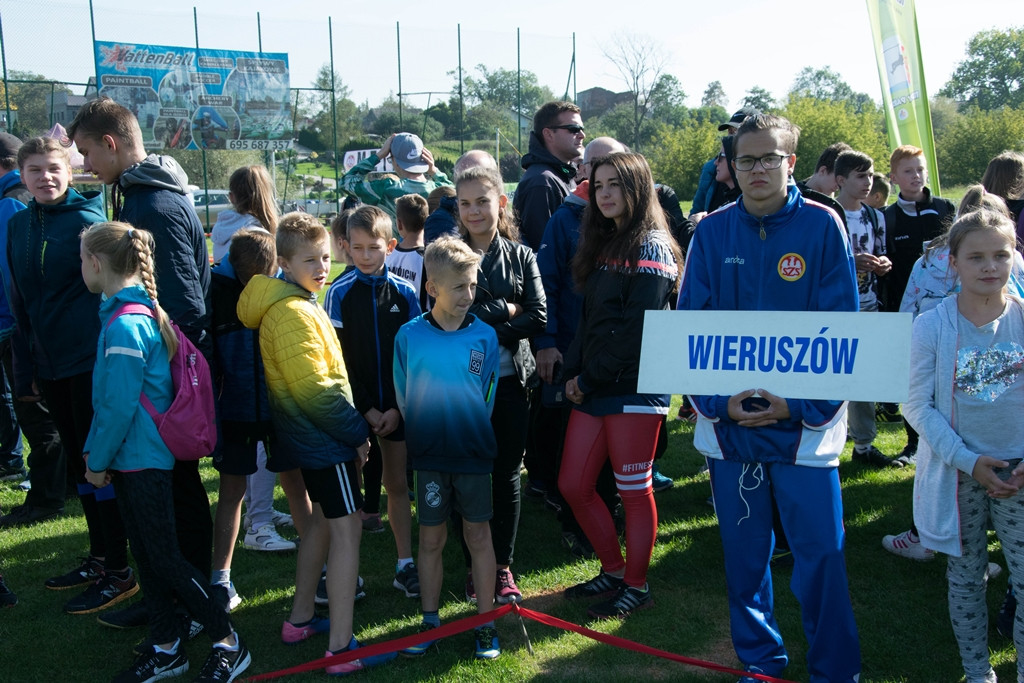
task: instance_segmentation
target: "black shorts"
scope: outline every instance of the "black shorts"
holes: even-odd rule
[[[241,423],[224,420],[221,424],[220,440],[212,455],[214,467],[222,474],[237,475],[251,475],[257,471],[257,447],[260,442],[264,444],[269,462],[273,433],[272,427],[267,423]]]
[[[476,523],[490,521],[492,514],[491,473],[479,474],[452,473],[422,470],[416,470],[415,481],[418,523],[422,526],[436,526],[446,523],[453,510],[459,512],[465,521]]]
[[[357,467],[356,462],[350,461],[321,469],[311,469],[301,468],[304,484],[311,501],[320,505],[325,518],[330,519],[341,518],[359,511],[363,505],[363,497],[358,484]]]
[[[400,416],[398,424],[392,432],[385,436],[378,437],[387,441],[397,442],[406,441],[404,428],[405,426],[404,419]]]

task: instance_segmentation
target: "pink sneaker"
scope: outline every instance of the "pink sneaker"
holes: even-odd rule
[[[919,538],[913,535],[911,531],[908,530],[897,535],[887,535],[883,537],[882,542],[883,547],[890,552],[899,556],[919,561],[929,561],[934,559],[935,555],[933,550],[925,548],[921,543]]]
[[[330,628],[330,622],[329,618],[325,618],[315,615],[310,621],[300,626],[295,625],[288,621],[284,621],[281,632],[281,639],[284,644],[289,645],[295,645],[311,637],[316,634],[328,632]]]
[[[497,570],[495,589],[495,599],[497,603],[502,604],[517,603],[522,602],[523,598],[522,594],[516,585],[512,572],[507,568]]]
[[[342,676],[360,671],[365,668],[382,664],[397,658],[397,651],[383,654],[351,660],[340,664],[329,665],[325,668],[326,674],[334,676]],[[325,652],[324,657],[328,657],[361,647],[353,635],[348,647],[335,652],[329,650]]]

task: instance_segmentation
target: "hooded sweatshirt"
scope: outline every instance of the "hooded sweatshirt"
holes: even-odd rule
[[[362,416],[353,406],[353,398],[341,349],[329,318],[316,301],[315,295],[294,283],[257,274],[248,283],[240,296],[237,309],[242,324],[251,329],[258,329],[273,423],[279,441],[272,453],[269,469],[280,472],[299,467],[306,469],[323,469],[338,463],[355,460],[357,448],[368,440],[368,427]]]
[[[89,192],[84,195],[70,188],[63,202],[53,205],[40,204],[33,199],[27,208],[14,215],[8,225],[7,255],[12,281],[11,301],[19,329],[30,349],[30,358],[20,354],[15,357],[15,385],[19,396],[32,395],[31,385],[34,375],[46,380],[62,379],[91,371],[94,363],[99,325],[97,314],[101,295],[90,293],[82,279],[79,235],[85,227],[106,220],[100,192]]]
[[[518,218],[522,234],[522,240],[535,251],[539,248],[547,222],[575,186],[573,179],[576,173],[576,167],[569,163],[564,163],[548,151],[534,131],[529,136],[529,149],[527,154],[523,156],[521,164],[525,171],[517,187],[513,200],[513,207]]]
[[[204,232],[187,193],[188,178],[176,161],[168,156],[149,155],[145,159],[123,171],[113,189],[115,218],[151,232],[156,243],[155,260],[159,302],[171,319],[178,324],[182,331],[206,356],[210,356],[211,346],[208,333],[209,321],[205,303],[210,287],[210,269]]]
[[[213,260],[215,264],[221,262],[228,253],[231,237],[238,231],[245,228],[264,228],[258,219],[249,214],[241,214],[231,209],[226,209],[219,214],[216,222],[211,231],[211,238],[213,245]]]

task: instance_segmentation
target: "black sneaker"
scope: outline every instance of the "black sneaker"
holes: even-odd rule
[[[145,626],[149,623],[149,613],[146,605],[145,598],[121,609],[109,611],[97,617],[97,622],[110,628],[121,629],[127,629]]]
[[[203,624],[195,620],[186,611],[180,611],[175,614],[178,621],[179,635],[181,642],[185,642],[193,640],[205,630]],[[135,645],[133,649],[136,655],[144,655],[153,651],[155,646],[160,644],[150,636]]]
[[[20,481],[26,478],[27,471],[23,466],[19,465],[18,466],[6,464],[4,465],[0,465],[0,481]]]
[[[138,655],[130,668],[119,673],[112,679],[112,683],[146,683],[180,675],[186,672],[189,667],[189,661],[184,652],[184,648],[179,645],[177,653],[172,654],[164,653],[151,649],[148,653]]]
[[[904,466],[914,465],[916,462],[916,446],[908,444],[895,459]]]
[[[562,533],[562,545],[567,548],[573,556],[582,559],[593,559],[595,556],[595,552],[584,535],[575,533],[571,531],[566,531]]]
[[[12,607],[16,605],[18,601],[16,594],[8,587],[2,576],[0,576],[0,607]]]
[[[1008,639],[1013,639],[1013,628],[1017,606],[1017,602],[1014,594],[1012,588],[1007,590],[1006,596],[996,619],[996,629],[999,634]]]
[[[854,448],[852,457],[852,461],[878,468],[884,468],[889,467],[902,468],[904,463],[886,456],[874,446],[872,444],[868,449],[862,452]]]
[[[91,556],[81,559],[81,565],[64,574],[46,579],[44,583],[45,587],[52,590],[65,590],[95,583],[102,575],[105,565],[99,560]]]
[[[397,589],[403,591],[406,597],[415,598],[420,596],[420,585],[418,575],[418,571],[414,563],[408,563],[394,575],[393,586]]]
[[[597,576],[585,582],[576,585],[569,588],[564,591],[564,596],[569,599],[586,598],[599,598],[609,596],[615,594],[624,585],[621,578],[615,577],[601,571]]]
[[[128,568],[124,577],[120,577],[112,572],[105,571],[98,580],[87,588],[83,593],[64,604],[64,612],[72,614],[85,614],[99,611],[118,603],[136,594],[139,588],[132,570]]]
[[[251,663],[251,655],[242,638],[236,633],[238,644],[238,650],[228,650],[224,648],[215,646],[206,660],[198,676],[194,679],[194,683],[229,683],[239,676]]]
[[[653,606],[653,598],[649,588],[643,589],[632,587],[622,583],[613,598],[593,605],[588,610],[588,615],[593,618],[624,618],[636,611]]]
[[[29,525],[50,520],[64,514],[64,508],[50,508],[35,506],[31,506],[23,504],[15,507],[7,514],[0,517],[0,528],[9,528]]]

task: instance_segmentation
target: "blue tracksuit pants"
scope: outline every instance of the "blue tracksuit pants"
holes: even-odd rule
[[[838,469],[786,464],[743,463],[709,458],[710,475],[724,552],[733,644],[742,663],[771,675],[780,675],[789,661],[774,614],[772,578],[769,564],[774,544],[772,525],[772,496],[777,500],[780,518],[795,560],[791,588],[800,602],[805,635],[808,641],[807,662],[811,683],[842,683],[856,681],[860,670],[860,651],[857,631],[849,595],[844,553],[845,536]]]

